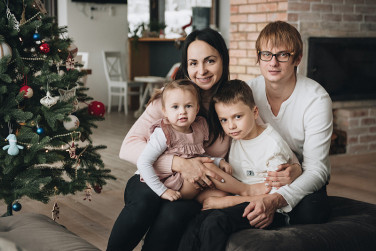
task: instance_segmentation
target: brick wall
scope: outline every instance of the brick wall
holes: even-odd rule
[[[237,78],[245,80],[251,79],[260,74],[256,61],[255,42],[259,33],[268,22],[279,20],[287,21],[295,26],[301,33],[304,45],[304,53],[306,56],[308,49],[308,38],[312,36],[321,37],[376,37],[376,0],[231,0],[230,5],[230,43],[229,47],[230,51],[230,66],[231,78]],[[306,75],[307,58],[303,56],[302,62],[299,68],[299,73]]]
[[[256,65],[257,57],[255,49],[255,42],[260,32],[268,22],[278,20],[287,21],[287,0],[276,0],[272,1],[260,0],[231,0],[230,21],[230,43],[229,47],[230,55],[230,67],[231,79],[238,78],[243,80],[247,80],[255,77],[260,74],[258,65]]]
[[[376,152],[376,107],[364,107],[362,108],[341,108],[334,110],[334,127],[346,133],[346,154],[352,154],[370,152]]]

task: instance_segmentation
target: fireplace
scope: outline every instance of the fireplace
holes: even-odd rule
[[[330,95],[333,101],[341,101],[360,100],[375,99],[376,95],[376,38],[347,38],[311,37],[309,39],[307,76],[315,80],[323,86]]]

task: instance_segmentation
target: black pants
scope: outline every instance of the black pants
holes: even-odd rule
[[[172,202],[162,199],[157,195],[144,183],[140,181],[140,175],[135,175],[128,181],[124,195],[125,205],[118,217],[113,227],[109,240],[107,250],[110,251],[122,251],[133,250],[148,230],[142,250],[164,251],[173,250],[177,250],[181,236],[185,230],[188,223],[195,215],[199,213],[201,206],[198,202],[194,201],[180,200]]]
[[[228,239],[232,233],[245,229],[250,229],[251,227],[247,218],[242,217],[245,207],[250,203],[246,202],[229,208],[214,210],[209,210],[201,212],[189,225],[180,243],[179,251],[210,251],[214,250],[218,251],[225,250]],[[330,215],[330,208],[326,191],[326,185],[323,188],[316,192],[305,197],[292,211],[288,213],[289,224],[316,224],[326,222]],[[275,213],[272,224],[267,228],[270,229],[286,225],[286,216],[279,213]]]

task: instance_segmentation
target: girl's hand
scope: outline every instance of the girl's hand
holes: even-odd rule
[[[222,159],[219,164],[219,168],[223,170],[225,172],[231,175],[232,175],[232,170],[233,170],[231,165],[226,161],[223,159]]]
[[[266,177],[266,181],[270,186],[279,188],[280,187],[291,183],[302,174],[302,169],[300,165],[301,164],[295,163],[293,164],[285,164],[279,165],[276,171],[269,171],[268,173],[268,177]]]
[[[167,189],[161,196],[161,198],[166,200],[173,201],[180,199],[181,199],[181,193],[179,191],[175,191],[171,189]]]
[[[181,173],[182,177],[189,182],[193,184],[196,189],[201,189],[205,187],[214,187],[213,182],[208,177],[215,179],[219,181],[223,180],[223,178],[217,174],[207,168],[203,163],[211,163],[214,161],[208,157],[198,157],[194,158],[186,159],[176,156],[173,158],[172,169],[173,171]]]

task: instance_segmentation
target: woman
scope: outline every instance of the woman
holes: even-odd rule
[[[190,219],[200,211],[202,205],[192,200],[180,200],[172,202],[160,199],[145,183],[140,181],[140,176],[136,174],[128,181],[125,191],[125,205],[114,225],[110,236],[107,250],[132,250],[147,232],[142,250],[177,250],[180,239]],[[180,68],[180,75],[195,82],[200,89],[202,102],[199,114],[207,118],[211,134],[210,138],[211,142],[205,149],[209,156],[224,157],[227,153],[230,143],[229,137],[221,138],[218,131],[214,131],[211,116],[214,112],[213,107],[209,108],[212,97],[221,85],[229,80],[229,59],[228,50],[222,37],[218,32],[208,29],[194,31],[186,38],[182,50],[182,60]],[[150,135],[149,129],[152,123],[163,117],[160,99],[150,103],[142,115],[135,123],[128,133],[123,142],[119,156],[123,159],[135,164],[145,146]],[[193,184],[197,188],[213,185],[209,178],[220,180],[222,179],[204,166],[212,162],[211,158],[203,157],[185,159],[175,156],[166,156],[157,160],[156,165],[171,166],[172,171],[181,173],[182,177]],[[295,170],[295,177],[284,177],[289,183],[301,173],[296,171],[300,167],[285,167]]]

